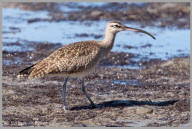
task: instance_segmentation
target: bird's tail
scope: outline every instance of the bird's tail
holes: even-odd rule
[[[29,76],[33,69],[33,66],[36,64],[32,65],[20,71],[18,75],[16,76],[19,78],[24,78]]]

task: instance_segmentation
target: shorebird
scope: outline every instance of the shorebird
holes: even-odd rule
[[[105,38],[101,41],[85,41],[72,43],[64,46],[54,51],[54,52],[44,59],[38,62],[31,66],[26,68],[19,72],[19,76],[26,76],[30,79],[35,78],[39,78],[47,76],[63,76],[64,78],[64,83],[62,87],[62,91],[63,109],[66,110],[66,102],[65,98],[66,94],[66,85],[69,77],[77,77],[81,79],[82,80],[81,84],[83,92],[89,101],[91,105],[91,106],[95,107],[94,103],[88,95],[85,89],[84,84],[84,77],[90,73],[104,56],[105,56],[109,53],[113,46],[116,35],[118,32],[127,30],[128,31],[142,32],[150,36],[154,39],[156,38],[151,34],[143,30],[134,28],[128,27],[119,22],[115,21],[111,21],[113,22],[109,22],[106,26],[105,33]]]

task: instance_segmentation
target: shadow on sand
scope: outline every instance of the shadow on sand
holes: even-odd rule
[[[126,100],[111,100],[113,101],[108,101],[97,104],[96,105],[95,107],[91,106],[92,105],[84,106],[76,106],[71,108],[70,110],[75,110],[90,109],[100,108],[107,107],[114,107],[127,106],[125,107],[134,106],[146,105],[155,106],[165,106],[172,105],[179,100],[160,101],[162,102],[157,101],[159,102],[146,101],[142,101]]]

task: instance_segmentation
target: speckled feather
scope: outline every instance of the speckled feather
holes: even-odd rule
[[[46,75],[55,75],[60,74],[68,76],[73,75],[71,74],[81,73],[84,71],[88,71],[92,68],[98,63],[101,56],[101,48],[98,43],[97,41],[85,41],[83,42],[78,42],[63,46],[55,51],[50,55],[46,58],[41,61],[40,61],[34,65],[30,68],[31,72],[30,72],[28,77],[31,78],[37,78],[42,77]]]
[[[113,46],[116,34],[117,33],[121,31],[128,30],[145,33],[155,39],[155,37],[149,33],[140,29],[133,28],[129,27],[127,27],[119,22],[118,22],[112,21],[114,22],[109,22],[106,27],[105,36],[105,38],[101,41],[88,41],[78,42],[63,46],[63,47],[55,51],[49,56],[41,61],[19,72],[20,74],[18,75],[26,75],[30,78],[34,78],[43,77],[47,75],[54,75],[58,76],[58,75],[70,77],[79,77],[87,75],[89,72],[93,70],[93,69],[103,57],[107,55],[112,48]]]

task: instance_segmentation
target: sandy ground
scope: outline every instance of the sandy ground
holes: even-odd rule
[[[89,102],[83,94],[80,87],[80,80],[74,79],[70,79],[67,85],[67,98],[68,111],[63,111],[62,107],[61,86],[63,82],[63,78],[58,77],[42,79],[43,80],[18,80],[16,77],[17,72],[23,67],[16,65],[3,66],[3,85],[2,89],[3,99],[3,125],[6,126],[181,126],[189,122],[190,114],[190,101],[189,62],[189,58],[176,58],[171,60],[149,63],[150,67],[142,70],[135,70],[112,67],[107,68],[103,66],[100,66],[95,73],[86,78],[85,82],[86,88],[93,101],[97,104],[97,108],[90,107]]]

